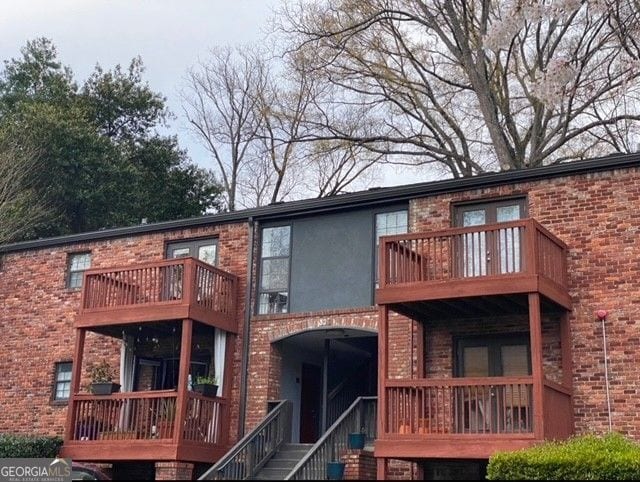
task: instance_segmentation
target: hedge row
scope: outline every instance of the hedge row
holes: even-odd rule
[[[58,437],[36,436],[31,436],[8,434],[0,434],[0,458],[52,458],[56,457],[63,442],[62,438]]]
[[[487,469],[487,479],[492,480],[640,480],[640,444],[630,440],[617,433],[613,433],[603,436],[589,435],[577,436],[563,442],[547,442],[537,446],[512,452],[498,453],[491,457]]]

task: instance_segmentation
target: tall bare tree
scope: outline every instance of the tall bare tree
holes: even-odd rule
[[[635,150],[640,118],[639,87],[640,65],[637,54],[637,0],[510,0],[296,0],[282,8],[283,30],[292,36],[294,49],[306,55],[307,63],[314,72],[348,93],[363,99],[372,114],[380,116],[379,129],[374,132],[349,132],[330,124],[331,138],[354,142],[377,151],[446,167],[454,177],[470,175],[497,167],[504,170],[531,167],[601,154],[611,150]],[[351,109],[353,105],[346,101],[343,108]]]
[[[0,139],[0,245],[21,239],[40,224],[50,213],[45,200],[35,189],[36,171],[39,167],[37,154],[35,150],[4,139]]]
[[[207,59],[202,61],[187,73],[187,85],[182,94],[184,111],[192,131],[210,153],[216,165],[216,171],[220,177],[224,187],[228,211],[236,210],[238,187],[243,170],[253,154],[251,148],[261,124],[257,106],[258,98],[256,93],[264,90],[266,83],[265,65],[263,59],[252,49],[224,47],[211,50]]]
[[[362,153],[363,149],[341,141],[321,141],[326,135],[326,125],[340,123],[346,130],[360,119],[353,112],[343,113],[328,123],[327,118],[332,110],[330,86],[308,69],[303,68],[304,56],[292,55],[286,59],[270,57],[254,47],[241,47],[236,49],[226,48],[212,51],[211,57],[189,72],[187,89],[183,92],[185,113],[192,129],[211,153],[226,189],[229,210],[266,204],[294,198],[336,194],[351,186],[369,179],[365,174],[372,173],[376,163],[371,160],[383,158],[381,154]]]

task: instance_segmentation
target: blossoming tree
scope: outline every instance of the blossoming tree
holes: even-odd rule
[[[330,126],[333,136],[367,146],[371,150],[392,154],[403,162],[443,165],[455,178],[495,169],[520,169],[622,151],[638,150],[640,118],[639,88],[640,64],[638,43],[640,19],[638,0],[333,0],[300,0],[284,7],[283,29],[294,37],[297,53],[304,52],[309,68],[343,90],[342,108],[351,109],[354,98],[369,105],[368,116],[378,119],[376,133],[343,132],[338,126]]]

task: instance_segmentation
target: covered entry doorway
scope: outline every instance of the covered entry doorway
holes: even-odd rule
[[[281,360],[280,398],[291,400],[293,404],[292,427],[292,442],[312,443],[318,440],[322,435],[359,396],[375,396],[377,389],[377,333],[361,329],[332,327],[301,332],[273,343],[280,354]]]

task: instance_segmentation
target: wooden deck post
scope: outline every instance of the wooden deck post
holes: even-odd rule
[[[530,274],[536,274],[538,269],[539,269],[536,257],[538,252],[537,241],[536,223],[532,218],[525,221],[525,235],[524,264],[524,268],[523,272]]]
[[[195,302],[196,296],[196,264],[195,266],[196,261],[192,258],[185,258],[184,261],[183,288],[183,301],[190,303]]]
[[[387,338],[388,330],[388,325],[389,309],[387,305],[379,307],[378,328],[378,386],[377,431],[377,438],[383,438],[386,433],[386,381],[388,377],[388,342]]]
[[[74,352],[72,368],[72,374],[71,385],[68,404],[67,415],[64,437],[64,441],[70,441],[73,435],[76,422],[75,417],[75,395],[79,392],[82,372],[82,365],[84,346],[86,335],[86,329],[82,328],[80,329],[76,329]]]
[[[573,372],[572,349],[569,319],[569,315],[566,311],[562,313],[560,320],[560,335],[561,353],[562,375],[562,385],[566,388],[573,394]],[[573,396],[571,394],[571,410],[572,418],[571,423],[572,431],[574,430],[573,407]]]
[[[177,392],[176,411],[176,417],[174,427],[173,439],[174,443],[180,443],[184,437],[184,425],[186,418],[187,411],[188,379],[190,369],[191,351],[193,327],[193,321],[190,319],[184,319],[182,323],[181,345],[180,354],[179,372]]]
[[[388,459],[386,458],[378,458],[376,459],[377,465],[377,469],[376,480],[387,480],[387,475]]]
[[[531,355],[531,361],[533,384],[533,410],[534,434],[537,439],[544,439],[544,409],[543,405],[544,387],[544,379],[543,358],[541,313],[540,294],[531,292],[528,296]]]
[[[226,446],[231,439],[230,434],[230,427],[231,411],[229,402],[231,400],[233,384],[233,364],[237,335],[227,332],[226,340],[225,353],[224,385],[222,392],[219,396],[224,397],[227,402],[221,407],[220,420],[220,432],[221,444]]]

